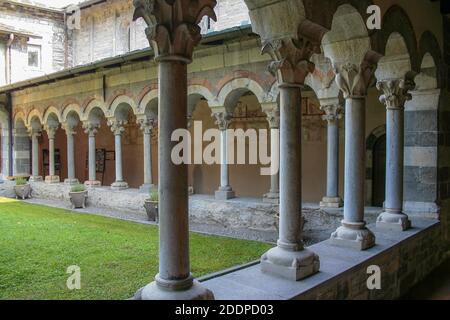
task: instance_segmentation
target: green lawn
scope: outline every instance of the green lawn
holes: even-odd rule
[[[0,299],[125,299],[131,297],[137,289],[149,283],[157,272],[158,262],[158,229],[154,226],[144,225],[91,215],[73,213],[66,210],[28,204],[9,199],[0,198]],[[199,276],[255,260],[268,249],[269,245],[257,242],[237,240],[228,238],[190,234],[191,269],[194,276]],[[67,290],[66,281],[70,275],[66,274],[67,266],[76,265],[81,268],[81,290]]]

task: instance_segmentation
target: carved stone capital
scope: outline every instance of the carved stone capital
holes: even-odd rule
[[[45,128],[44,128],[47,133],[48,139],[55,139],[56,130],[58,129],[58,125],[50,124],[45,125]]]
[[[42,129],[31,128],[27,130],[28,133],[30,137],[36,136],[34,137],[40,137],[42,133]]]
[[[227,112],[217,112],[212,114],[212,116],[216,119],[215,124],[218,125],[220,131],[221,130],[227,130],[232,118],[232,116]]]
[[[112,131],[114,135],[123,135],[121,134],[125,131],[125,127],[124,127],[128,122],[124,120],[110,119],[108,121],[108,126],[110,126]]]
[[[96,123],[93,123],[89,121],[85,121],[87,122],[83,122],[83,128],[86,134],[87,134],[91,137],[95,136],[97,134],[99,127],[100,129],[100,124]]]
[[[266,109],[267,119],[267,120],[271,129],[276,129],[280,128],[280,111],[278,107],[267,110]]]
[[[154,50],[156,59],[162,59],[169,56],[177,56],[191,61],[194,48],[201,40],[201,29],[198,25],[204,16],[208,16],[215,21],[217,20],[214,10],[216,4],[216,0],[134,0],[133,4],[135,8],[133,19],[143,18],[147,25],[146,34],[150,44]]]
[[[406,78],[405,79],[383,80],[377,82],[377,89],[383,93],[380,97],[380,102],[384,104],[388,110],[391,109],[403,109],[406,102],[412,99],[412,95],[408,92],[415,88],[415,84],[413,80],[414,79]]]
[[[294,39],[281,39],[266,41],[263,46],[262,53],[268,53],[274,61],[269,64],[268,69],[273,75],[277,77],[279,83],[285,83],[303,85],[308,74],[314,72],[314,64],[309,60],[312,54],[316,52],[320,52],[320,50],[316,44],[304,37],[300,37],[298,40]]]
[[[140,127],[144,134],[151,134],[152,130],[156,127],[157,123],[157,121],[156,119],[148,118],[141,118],[143,119],[138,119],[138,123]]]
[[[367,90],[371,83],[374,79],[375,66],[367,62],[363,62],[360,66],[352,63],[348,63],[337,66],[335,66],[336,82],[339,88],[343,93],[345,99],[350,98],[364,98],[367,94]]]
[[[338,104],[332,104],[334,105],[329,105],[321,106],[321,110],[325,112],[325,115],[322,116],[322,119],[330,123],[338,120],[342,118],[342,107]]]
[[[74,135],[76,134],[75,127],[77,127],[73,125],[68,123],[63,123],[62,125],[62,129],[65,131],[67,136],[70,135]]]

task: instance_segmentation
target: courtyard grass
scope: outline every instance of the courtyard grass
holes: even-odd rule
[[[137,289],[149,283],[157,272],[158,266],[158,230],[156,226],[145,225],[92,215],[74,213],[70,211],[25,203],[10,199],[0,198],[0,299],[125,299],[131,297]],[[191,268],[194,276],[199,276],[255,260],[271,246],[260,242],[238,240],[222,237],[208,236],[191,233],[190,238]],[[70,265],[78,265],[81,269],[81,290],[67,290],[66,281],[70,275],[65,272]]]

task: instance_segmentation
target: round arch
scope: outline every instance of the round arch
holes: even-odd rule
[[[28,126],[26,127],[31,127],[32,122],[33,118],[37,118],[42,126],[43,122],[43,117],[40,111],[36,109],[33,109],[28,115],[26,125]]]
[[[77,104],[73,103],[68,105],[63,109],[62,116],[62,122],[67,122],[68,118],[68,116],[72,113],[76,113],[80,120],[82,116],[82,111],[80,106]]]
[[[48,121],[50,116],[53,114],[55,115],[59,123],[61,123],[61,116],[60,111],[55,107],[53,106],[49,106],[44,113],[43,122],[45,124],[47,124]]]
[[[144,114],[147,106],[150,102],[156,99],[158,99],[158,89],[154,89],[152,90],[151,90],[145,94],[139,103],[138,109],[138,113],[140,114]]]
[[[101,110],[104,116],[106,116],[108,112],[107,111],[104,102],[98,99],[92,99],[86,106],[83,111],[81,117],[81,121],[85,121],[89,120],[89,116],[93,110],[97,108]]]
[[[121,95],[117,97],[116,97],[113,101],[108,109],[109,111],[109,116],[115,116],[117,110],[120,105],[125,104],[130,106],[132,110],[135,115],[138,114],[138,109],[136,104],[134,100],[128,96],[126,95]]]
[[[254,94],[260,104],[264,102],[266,94],[264,90],[260,84],[254,80],[247,78],[236,78],[226,83],[221,89],[216,99],[212,104],[220,107],[224,107],[228,110],[234,108],[241,97],[244,93],[250,92]]]

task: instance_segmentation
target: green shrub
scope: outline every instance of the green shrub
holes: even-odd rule
[[[154,189],[150,191],[150,201],[154,202],[158,202],[159,200],[159,195],[158,190],[157,190]]]
[[[78,184],[71,187],[71,192],[82,192],[86,191],[86,187],[82,184]]]
[[[17,186],[22,186],[27,184],[27,180],[25,178],[21,177],[16,177],[15,180]]]

